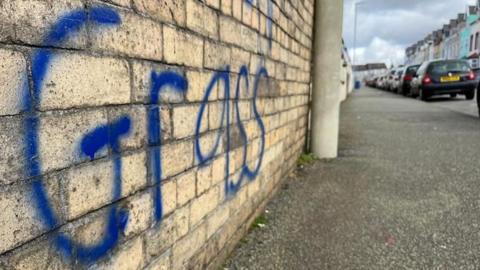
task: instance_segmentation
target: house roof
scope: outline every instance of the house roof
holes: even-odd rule
[[[385,63],[368,63],[370,64],[361,65],[357,65],[353,66],[353,70],[356,71],[363,71],[374,70],[383,69],[387,69],[387,67]]]

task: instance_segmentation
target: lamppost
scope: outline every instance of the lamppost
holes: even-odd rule
[[[372,0],[365,0],[361,1],[356,1],[354,4],[354,40],[353,50],[352,65],[354,66],[356,63],[356,51],[357,37],[357,33],[358,15],[358,8],[359,6],[367,3]]]

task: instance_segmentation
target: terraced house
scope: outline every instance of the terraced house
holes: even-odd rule
[[[475,5],[467,6],[465,13],[459,13],[455,19],[451,19],[448,24],[443,25],[441,29],[436,30],[429,34],[422,40],[407,48],[405,52],[406,57],[405,61],[407,65],[414,64],[419,64],[425,61],[440,59],[468,59],[474,68],[479,68],[480,48],[480,0]]]

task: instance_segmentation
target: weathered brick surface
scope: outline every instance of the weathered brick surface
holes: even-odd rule
[[[162,60],[163,53],[161,43],[162,45],[162,26],[158,23],[152,20],[146,19],[138,15],[127,12],[120,12],[120,16],[122,21],[120,26],[113,26],[100,32],[94,32],[91,42],[95,50],[101,51],[107,53],[112,53],[126,55],[145,59],[158,60],[158,61]]]
[[[271,0],[246,1],[242,0],[84,0],[68,1],[0,0],[0,185],[0,269],[217,269],[276,191],[287,174],[294,168],[297,157],[302,152],[307,131],[313,15],[313,1]],[[261,161],[262,166],[254,179],[240,178],[244,165],[253,171]],[[254,81],[260,68],[265,68],[269,77]],[[41,49],[51,53],[51,59],[42,58]],[[82,248],[89,251],[89,257],[81,256]],[[108,220],[116,221],[116,226],[108,226]],[[111,216],[111,209],[117,209],[116,216]],[[232,183],[240,183],[237,191]]]
[[[148,0],[133,0],[134,6],[139,12],[147,15],[154,19],[171,23],[175,23],[176,25],[183,26],[185,25],[186,16],[185,3],[186,0],[154,0],[156,1]]]
[[[176,64],[185,65],[195,67],[202,67],[203,44],[203,40],[198,37],[180,30],[170,27],[164,26],[164,42],[163,44],[165,52],[165,61],[169,63]]]
[[[194,0],[187,0],[186,8],[187,14],[187,27],[197,32],[214,39],[218,38],[218,17],[214,10],[205,5],[198,1]]]
[[[50,71],[44,79],[42,87],[43,88],[40,105],[42,110],[65,109],[76,107],[99,106],[111,104],[126,104],[130,102],[130,81],[128,67],[126,61],[109,58],[103,58],[91,57],[86,55],[61,53],[55,55],[55,59],[50,64]]]
[[[2,83],[0,86],[0,116],[5,115],[11,115],[18,114],[21,110],[22,94],[25,88],[28,87],[26,61],[24,57],[21,53],[11,50],[6,50],[0,49],[0,80]]]
[[[0,6],[0,16],[2,19],[0,23],[0,40],[4,40],[8,41],[12,40],[29,44],[41,45],[46,35],[50,30],[52,25],[57,19],[71,11],[83,7],[82,1],[78,0],[48,0],[44,1],[32,0],[21,1],[13,0],[4,0]],[[81,29],[79,34],[74,37],[63,45],[67,47],[83,47],[86,43],[86,29]]]

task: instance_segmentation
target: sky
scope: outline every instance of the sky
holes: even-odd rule
[[[357,20],[357,35],[356,64],[363,64],[373,62],[383,62],[395,65],[403,64],[404,60],[404,53],[406,48],[411,45],[422,39],[430,33],[441,28],[443,24],[447,24],[451,19],[456,18],[458,13],[464,13],[468,4],[473,5],[477,0],[362,0],[362,4],[358,5]],[[354,37],[354,3],[360,1],[356,0],[344,0],[344,14],[343,35],[351,58],[353,57]]]

